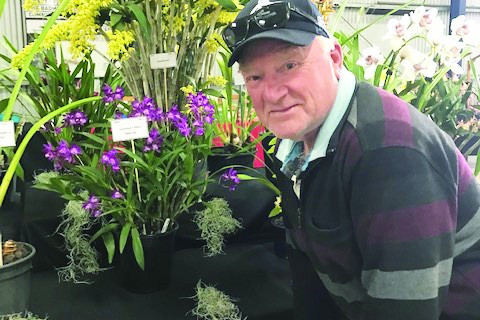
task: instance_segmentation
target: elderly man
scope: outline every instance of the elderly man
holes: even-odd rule
[[[449,137],[413,107],[391,94],[365,83],[357,83],[353,75],[342,67],[342,51],[337,41],[327,33],[321,16],[315,6],[307,0],[271,1],[251,0],[224,33],[224,39],[232,50],[231,65],[237,60],[259,119],[281,140],[276,155],[281,168],[277,175],[283,195],[283,207],[288,230],[287,239],[292,248],[288,254],[292,273],[295,311],[297,319],[325,319],[408,320],[450,319],[467,320],[480,319],[480,200],[479,187],[466,162]]]

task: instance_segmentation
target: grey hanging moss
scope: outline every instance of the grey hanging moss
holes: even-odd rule
[[[98,252],[93,248],[89,242],[90,237],[86,235],[86,231],[92,228],[93,221],[90,216],[82,207],[82,201],[72,201],[67,203],[61,215],[62,221],[57,230],[65,239],[65,245],[68,252],[67,256],[69,260],[67,266],[58,269],[58,275],[61,280],[77,283],[90,283],[81,279],[85,274],[95,274],[103,270],[98,263]]]
[[[26,313],[20,313],[5,315],[0,315],[0,320],[47,320],[48,318],[49,317],[44,318],[40,318],[36,316],[29,312],[24,312]]]
[[[201,233],[201,238],[206,241],[206,245],[204,248],[205,255],[208,257],[223,253],[224,239],[225,235],[231,234],[238,230],[241,226],[240,222],[232,217],[232,212],[227,201],[221,198],[214,198],[205,204],[205,209],[196,213],[194,221],[198,226]]]
[[[234,300],[224,293],[212,286],[208,286],[204,284],[200,280],[197,284],[196,289],[196,294],[193,298],[196,302],[196,307],[190,312],[198,318],[209,320],[242,320],[244,319],[238,307],[234,304]]]

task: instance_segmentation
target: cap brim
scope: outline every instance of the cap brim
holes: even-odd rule
[[[250,37],[235,48],[228,62],[228,66],[231,67],[237,60],[242,50],[246,45],[255,40],[262,39],[271,39],[283,41],[294,45],[303,46],[309,46],[317,35],[317,34],[305,31],[300,30],[288,29],[273,29],[261,32]]]

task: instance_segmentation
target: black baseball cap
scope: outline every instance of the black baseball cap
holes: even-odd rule
[[[248,27],[246,33],[231,46],[232,53],[227,66],[232,66],[238,59],[245,46],[255,40],[262,39],[273,39],[283,41],[290,44],[301,46],[306,46],[310,45],[316,36],[319,35],[329,38],[323,17],[313,2],[309,0],[288,0],[284,1],[270,0],[250,0],[239,13],[233,23],[224,30],[224,39],[231,27],[247,21]],[[287,7],[290,15],[288,20],[284,24],[270,28],[262,28],[254,22],[254,16],[260,13],[264,16],[268,19],[270,14],[266,8],[282,7],[282,4]]]

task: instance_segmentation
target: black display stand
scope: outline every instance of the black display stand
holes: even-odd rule
[[[120,271],[114,268],[99,274],[93,278],[95,283],[89,285],[65,283],[59,283],[55,270],[40,272],[32,274],[32,285],[30,310],[39,316],[47,315],[50,320],[65,319],[73,320],[96,319],[113,319],[117,320],[150,319],[172,320],[183,319],[197,319],[188,312],[195,307],[195,301],[189,297],[194,296],[197,282],[201,279],[205,284],[212,285],[234,298],[244,317],[248,316],[248,320],[282,320],[293,319],[292,310],[292,297],[288,264],[286,260],[278,258],[274,253],[272,243],[255,244],[237,244],[228,247],[225,255],[208,258],[203,257],[202,248],[177,251],[174,256],[172,279],[170,287],[166,290],[150,294],[140,294],[130,293],[121,286],[119,281]]]

